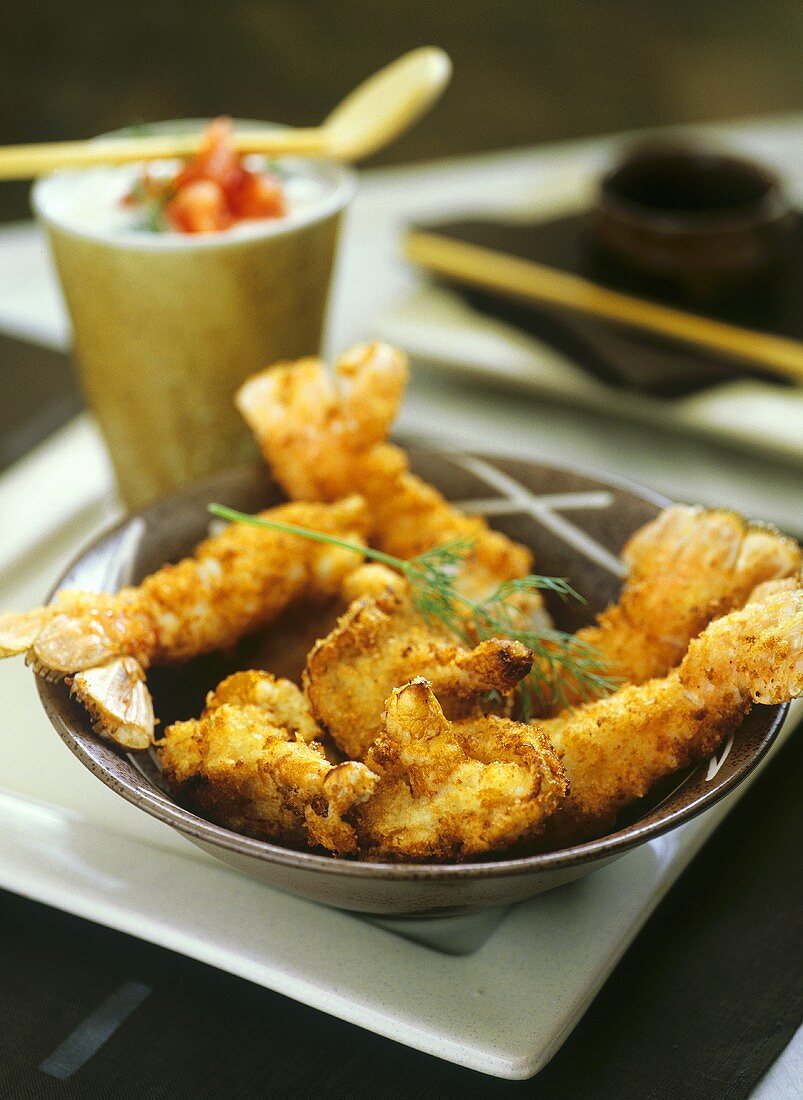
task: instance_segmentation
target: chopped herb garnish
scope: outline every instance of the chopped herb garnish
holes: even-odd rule
[[[218,504],[209,504],[209,511],[219,518],[274,530],[346,549],[388,566],[403,575],[409,583],[413,605],[427,619],[441,623],[468,644],[493,638],[504,637],[519,641],[532,650],[535,659],[531,673],[518,687],[519,719],[526,722],[532,716],[536,701],[567,704],[566,685],[570,681],[583,701],[611,693],[618,684],[606,675],[602,656],[597,650],[572,634],[551,628],[521,629],[521,613],[515,597],[538,590],[554,592],[562,599],[584,600],[566,579],[536,575],[505,581],[485,600],[473,601],[457,591],[456,580],[461,565],[474,544],[468,540],[459,540],[435,547],[408,561],[333,535],[244,513]]]

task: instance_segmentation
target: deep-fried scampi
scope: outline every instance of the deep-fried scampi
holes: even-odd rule
[[[293,601],[311,596],[336,594],[345,575],[361,561],[357,553],[272,530],[236,524],[198,545],[193,556],[158,570],[138,584],[113,594],[65,591],[50,605],[31,612],[0,615],[0,658],[24,652],[38,674],[55,679],[81,672],[74,682],[74,692],[91,713],[97,732],[128,747],[146,748],[153,735],[153,714],[142,671],[150,665],[177,662],[232,644],[248,633],[270,622]],[[367,515],[362,498],[352,496],[334,504],[287,504],[264,512],[265,517],[326,532],[359,543],[367,530]],[[113,662],[112,670],[97,671]]]
[[[380,550],[406,560],[434,547],[459,539],[474,543],[460,570],[459,588],[474,599],[484,599],[503,581],[528,575],[533,564],[529,549],[490,529],[482,518],[466,516],[447,502],[441,493],[410,472],[406,453],[386,440],[406,384],[409,366],[403,353],[387,345],[378,343],[356,347],[337,360],[333,380],[317,358],[279,364],[250,378],[236,396],[237,405],[255,435],[272,472],[292,500],[333,501],[353,491],[365,497],[371,516],[370,542]],[[521,600],[523,613],[546,623],[541,596],[534,591]]]
[[[289,681],[276,680],[267,673],[250,672],[232,676],[207,698],[207,707],[200,719],[174,723],[157,747],[164,774],[182,802],[224,826],[258,838],[274,840],[298,846],[322,845],[333,851],[345,854],[357,850],[355,829],[344,818],[373,792],[378,778],[363,764],[351,761],[332,766],[318,743],[306,739],[315,725],[300,690]]]
[[[618,603],[600,614],[595,625],[581,629],[577,636],[600,651],[610,675],[632,684],[663,676],[681,660],[690,642],[712,619],[743,605],[755,587],[764,581],[795,575],[801,567],[800,545],[771,528],[751,524],[734,512],[675,505],[662,512],[656,519],[635,532],[621,553],[630,570]]]
[[[452,724],[446,719],[427,681],[419,678],[393,692],[387,703],[382,731],[366,755],[366,764],[381,777],[372,795],[357,807],[354,817],[362,856],[369,859],[455,861],[505,847],[538,834],[565,796],[567,788],[564,772],[546,738],[505,718],[490,716]]]
[[[261,673],[237,673],[208,695],[206,710],[199,721],[178,723],[169,729],[159,752],[165,771],[184,801],[214,820],[247,834],[371,860],[456,861],[526,841],[553,848],[610,830],[619,811],[665,776],[711,754],[756,702],[775,703],[803,693],[803,594],[798,577],[760,584],[745,607],[717,618],[691,643],[682,663],[665,677],[626,687],[609,697],[528,727],[493,715],[447,720],[430,684],[420,677],[390,692],[380,730],[360,762],[332,766],[314,737],[319,733],[307,702],[295,686]],[[404,593],[391,590],[379,598],[404,599]],[[382,636],[380,654],[389,649]]]
[[[265,671],[242,671],[233,673],[206,695],[206,712],[224,705],[258,707],[264,714],[266,719],[272,726],[284,729],[294,736],[295,740],[308,743],[321,739],[321,731],[313,716],[307,698],[292,681],[274,676]]]
[[[479,698],[492,690],[504,695],[529,673],[533,662],[530,650],[520,642],[506,639],[491,639],[471,648],[463,644],[444,624],[424,619],[413,607],[406,581],[398,577],[376,595],[359,598],[338,621],[334,631],[316,643],[308,657],[303,683],[315,716],[346,755],[360,759],[381,729],[383,708],[393,689],[418,676],[426,677],[446,714],[453,719],[477,713]],[[381,576],[381,572],[365,566],[358,571],[365,580]],[[355,578],[348,579],[346,588],[355,591]]]
[[[552,720],[536,720],[533,728],[550,739],[565,767],[572,792],[551,822],[547,832],[550,848],[610,830],[619,811],[630,802],[646,794],[657,780],[710,755],[728,734],[734,731],[754,703],[775,704],[803,694],[803,594],[799,579],[789,578],[760,585],[746,606],[716,619],[690,644],[681,664],[665,677],[626,687],[606,698],[566,712]]]
[[[356,347],[339,358],[332,379],[320,359],[310,358],[278,363],[247,379],[234,398],[238,408],[253,431],[275,477],[292,500],[332,501],[359,490],[355,487],[363,483],[370,491],[369,508],[380,502],[376,499],[409,465],[403,450],[385,442],[403,395],[409,372],[406,356],[400,350],[379,343]]]
[[[11,612],[0,618],[0,653],[5,656],[28,650],[36,671],[57,676],[96,666],[114,657],[132,656],[143,666],[178,662],[232,644],[248,632],[268,623],[293,600],[308,594],[336,594],[344,575],[361,561],[356,553],[277,531],[236,524],[199,544],[193,555],[176,564],[163,567],[134,587],[124,588],[114,595],[64,591],[52,605],[18,616]],[[362,499],[353,496],[333,505],[285,504],[262,513],[266,518],[334,534],[359,542],[365,531],[367,519]]]

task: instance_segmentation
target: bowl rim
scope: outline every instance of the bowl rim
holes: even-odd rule
[[[244,856],[290,868],[353,879],[366,878],[397,881],[454,880],[507,877],[561,869],[610,859],[684,824],[726,797],[756,768],[771,747],[788,713],[789,702],[760,708],[774,713],[764,734],[751,756],[736,767],[732,774],[684,806],[647,823],[637,821],[598,838],[556,850],[509,858],[474,859],[456,863],[420,863],[352,860],[295,849],[241,834],[198,816],[157,789],[157,794],[116,777],[99,761],[88,746],[110,747],[86,729],[86,745],[58,712],[53,692],[67,686],[36,677],[37,688],[44,710],[61,739],[86,768],[127,801],[190,838]],[[170,500],[197,494],[204,484],[260,465],[256,463],[217,473],[162,497],[138,511],[126,515],[101,532],[75,554],[49,590],[46,602],[50,603],[73,570],[90,552],[136,519]],[[629,492],[663,509],[673,503],[670,499],[625,477],[576,464],[548,462],[523,458],[539,468],[588,477]],[[414,444],[415,452],[448,457],[465,453],[491,460],[523,460],[511,454]],[[136,753],[119,753],[140,774]]]

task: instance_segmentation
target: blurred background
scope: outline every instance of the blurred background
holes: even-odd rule
[[[356,81],[408,49],[427,43],[443,46],[454,58],[455,76],[443,103],[409,134],[375,159],[374,163],[402,163],[663,124],[737,118],[799,109],[803,98],[800,45],[803,34],[803,5],[797,0],[481,0],[435,3],[430,0],[140,0],[135,5],[91,0],[6,1],[0,11],[0,143],[84,137],[139,121],[226,113],[304,125],[316,123]],[[26,183],[0,188],[0,221],[28,216]]]

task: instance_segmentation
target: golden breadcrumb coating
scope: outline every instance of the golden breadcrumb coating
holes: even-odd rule
[[[181,801],[219,824],[257,838],[280,841],[294,846],[321,845],[339,853],[355,852],[357,845],[355,830],[343,817],[370,795],[378,779],[365,765],[349,761],[335,766],[327,760],[319,743],[306,741],[294,727],[302,715],[302,726],[311,720],[300,690],[293,684],[264,675],[262,685],[257,684],[260,673],[247,673],[262,699],[261,704],[222,702],[223,695],[236,697],[231,680],[224,682],[222,694],[212,693],[211,704],[198,719],[177,723],[168,728],[157,749],[164,774]]]
[[[390,692],[380,730],[361,763],[330,764],[317,741],[305,741],[316,729],[307,703],[296,686],[263,673],[237,673],[209,694],[206,712],[196,721],[175,723],[158,747],[163,769],[182,801],[221,824],[250,835],[371,860],[448,861],[500,850],[522,841],[548,848],[579,841],[611,828],[618,812],[661,778],[711,754],[756,702],[775,703],[803,693],[803,591],[796,577],[760,584],[744,607],[714,620],[690,646],[680,666],[664,678],[626,687],[610,697],[529,726],[491,715],[448,721],[429,682],[420,677]]]
[[[282,728],[293,734],[296,740],[308,743],[321,738],[321,731],[312,714],[308,700],[295,683],[286,679],[278,678],[266,671],[239,671],[224,679],[206,698],[206,711],[210,711],[222,705],[245,706],[255,706],[262,710],[267,721],[273,726]]]
[[[530,650],[520,642],[504,639],[490,639],[473,648],[465,647],[444,624],[427,621],[413,608],[407,583],[400,579],[376,596],[366,596],[352,604],[331,633],[317,642],[309,654],[303,681],[316,720],[325,727],[339,748],[350,757],[361,758],[381,729],[383,708],[393,689],[418,676],[425,677],[449,717],[464,717],[476,711],[480,697],[493,689],[504,695],[529,673],[533,662]],[[366,567],[359,571],[364,578],[377,576]]]
[[[753,525],[733,512],[674,505],[636,532],[625,546],[622,555],[630,570],[618,603],[600,614],[595,625],[579,630],[577,636],[596,648],[605,660],[610,675],[633,684],[664,675],[681,660],[690,642],[711,620],[743,604],[755,587],[765,580],[794,575],[801,569],[801,549],[795,541],[770,528]]]
[[[306,358],[295,363],[280,363],[248,379],[237,394],[236,404],[254,434],[273,473],[292,500],[332,501],[355,491],[366,499],[372,522],[369,541],[380,550],[406,560],[434,547],[459,539],[475,542],[460,572],[459,588],[474,599],[485,598],[500,582],[529,574],[533,560],[529,549],[490,529],[482,518],[465,516],[448,503],[440,492],[410,472],[406,453],[385,441],[408,380],[408,362],[403,353],[387,345],[376,343],[353,348],[337,361],[332,380],[320,360]],[[537,593],[530,593],[525,601],[527,613],[544,619],[543,602]]]
[[[113,595],[85,592],[63,592],[51,606],[29,613],[0,615],[0,637],[6,654],[28,650],[29,659],[39,673],[55,677],[96,667],[116,657],[131,656],[142,666],[178,662],[231,644],[274,618],[294,600],[313,594],[335,594],[345,575],[361,561],[356,553],[280,532],[235,523],[197,546],[193,556],[158,570],[135,587],[125,588]],[[356,496],[332,505],[286,504],[262,513],[265,517],[326,532],[359,542],[366,532],[367,518],[364,503]]]
[[[428,682],[419,678],[393,691],[386,708],[383,730],[366,755],[366,764],[381,777],[372,795],[357,808],[354,816],[362,857],[369,859],[432,861],[457,860],[500,849],[537,834],[565,796],[567,788],[564,772],[548,741],[519,724],[494,716],[451,724],[445,717]]]
[[[803,693],[803,594],[799,580],[791,578],[762,585],[745,607],[714,620],[690,644],[681,664],[665,677],[626,687],[606,698],[566,712],[552,720],[536,720],[534,728],[551,740],[567,772],[572,793],[547,830],[551,847],[609,831],[620,809],[646,793],[657,780],[710,755],[728,734],[734,731],[754,703],[779,703]]]
[[[333,501],[355,491],[352,487],[362,481],[373,486],[393,478],[408,466],[403,452],[385,442],[402,397],[409,373],[405,354],[382,343],[356,347],[337,361],[334,382],[320,360],[311,358],[279,363],[247,379],[234,398],[238,408],[254,433],[275,476],[292,500]]]
[[[259,688],[270,706],[219,701],[229,690],[210,695],[213,703],[198,720],[174,723],[157,746],[163,772],[180,801],[212,820],[247,835],[297,846],[323,847],[333,854],[371,859],[443,861],[484,853],[536,835],[566,795],[564,772],[547,740],[507,719],[491,717],[449,724],[426,681],[421,679],[394,691],[388,701],[382,732],[369,752],[367,764],[352,761],[331,765],[316,742],[301,741],[281,720],[285,711],[292,723],[305,707],[297,687],[266,676]]]

